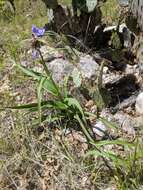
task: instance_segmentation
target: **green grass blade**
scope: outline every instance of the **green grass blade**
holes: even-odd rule
[[[68,95],[68,91],[67,87],[68,85],[69,75],[65,77],[64,80],[64,96],[66,99]]]
[[[53,106],[57,109],[63,110],[67,110],[68,108],[68,106],[64,103],[61,101],[55,101],[53,104]]]
[[[117,128],[119,128],[117,124],[109,121],[105,118],[100,117],[100,119],[99,119],[103,124],[109,128],[119,129]]]
[[[106,140],[104,141],[100,141],[95,143],[91,142],[91,144],[95,145],[96,147],[100,147],[106,145],[119,145],[131,147],[136,146],[132,143],[130,143],[126,141],[122,140]]]
[[[29,76],[36,80],[40,80],[41,74],[42,73],[34,72],[34,71],[23,66],[19,64],[16,64],[17,67],[24,73],[28,76]]]
[[[40,73],[36,72],[34,72],[34,71],[23,66],[19,64],[16,64],[16,66],[20,69],[27,75],[31,77],[35,80],[36,80],[40,81],[43,76],[45,79],[45,76]],[[59,93],[57,87],[55,87],[55,84],[54,86],[53,81],[49,78],[51,77],[47,78],[46,79],[43,84],[43,88],[53,95],[56,96],[58,96]]]
[[[120,158],[116,155],[111,152],[107,151],[109,152],[100,151],[96,150],[89,150],[85,155],[85,157],[92,156],[101,156],[105,158],[108,158],[112,160],[117,161],[115,160],[121,161],[121,158]]]
[[[81,113],[82,117],[82,118],[85,122],[85,118],[83,110],[79,102],[74,98],[65,98],[65,102],[66,102],[68,106],[71,106],[76,109]]]
[[[84,124],[80,118],[79,115],[76,115],[75,118],[79,123],[83,132],[86,137],[90,142],[94,142],[94,141],[91,136],[87,128],[86,129],[86,125],[85,127]]]
[[[32,104],[27,104],[15,106],[11,106],[2,108],[1,110],[10,109],[16,110],[29,109],[36,109],[37,112],[38,104],[39,103],[30,103]],[[48,108],[53,107],[52,102],[53,101],[42,101],[41,104],[42,109],[44,107],[50,107]]]

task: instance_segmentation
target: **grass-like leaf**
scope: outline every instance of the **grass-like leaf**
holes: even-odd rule
[[[85,157],[92,156],[101,156],[105,158],[108,158],[115,161],[117,160],[121,161],[121,158],[120,158],[116,155],[111,152],[107,151],[109,152],[94,150],[89,150],[85,155]]]
[[[117,128],[119,128],[117,124],[114,123],[107,120],[106,118],[100,117],[100,119],[99,119],[103,124],[109,128],[119,129]]]
[[[44,77],[45,79],[45,76],[40,73],[36,72],[32,71],[34,70],[28,69],[25,67],[19,64],[16,64],[16,66],[20,69],[27,75],[31,77],[35,80],[40,81],[42,77],[43,78]],[[42,85],[44,89],[48,91],[50,93],[55,96],[58,96],[58,92],[59,93],[57,89],[53,83],[53,81],[49,78],[51,77],[47,78],[47,76],[45,81],[44,79],[43,85]]]
[[[126,141],[122,140],[103,140],[105,141],[100,141],[95,143],[91,142],[91,144],[95,145],[96,147],[100,147],[106,145],[119,145],[131,147],[136,146],[132,143],[130,143]]]
[[[81,113],[83,119],[85,120],[85,118],[83,110],[79,102],[74,98],[65,98],[65,102],[66,102],[68,106],[71,106],[76,109]]]

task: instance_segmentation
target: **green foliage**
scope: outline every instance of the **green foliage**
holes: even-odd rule
[[[100,69],[99,67],[99,71],[98,73],[96,82],[95,82],[89,90],[89,94],[90,93],[92,98],[97,106],[98,110],[102,110],[104,107],[108,105],[111,99],[111,97],[106,88],[104,88],[102,80],[103,76],[104,60],[101,64]]]
[[[73,98],[68,98],[66,94],[65,98],[60,92],[60,87],[53,82],[53,80],[49,79],[52,77],[46,77],[40,73],[37,73],[20,65],[17,64],[17,65],[22,71],[28,75],[29,76],[34,78],[32,79],[36,79],[39,83],[38,90],[38,102],[41,102],[41,91],[44,90],[49,91],[47,92],[53,95],[53,98],[59,98],[56,100],[47,102],[45,101],[44,107],[48,106],[49,107],[50,102],[52,107],[62,110],[67,109],[69,109],[69,112],[74,110],[75,111],[74,115],[76,112],[76,110],[80,111],[82,114],[83,116],[83,112],[81,107],[79,103]],[[21,106],[19,107],[20,109],[23,108],[32,108],[34,105],[34,107],[38,104],[31,104],[28,106],[29,105]],[[41,107],[41,103],[38,103],[39,106]],[[16,107],[14,107],[15,110]],[[47,105],[45,104],[48,103]],[[18,109],[18,106],[17,108]]]
[[[118,2],[118,0],[109,0],[105,1],[101,6],[101,8],[103,20],[105,23],[109,25],[118,24],[118,20],[120,17],[120,8]]]
[[[142,158],[143,154],[142,147],[142,142],[139,142],[138,139],[137,140],[134,144],[135,144],[134,148],[132,149],[128,152],[128,150],[125,151],[127,151],[126,156],[124,160],[124,164],[119,164],[119,162],[116,166],[115,176],[114,178],[117,184],[118,189],[124,190],[129,189],[139,189],[142,184],[143,174],[143,169]]]
[[[79,73],[78,69],[74,69],[72,73],[72,75],[73,81],[76,87],[80,87],[81,85],[81,80],[82,82],[80,71]]]
[[[64,92],[62,95],[61,91],[61,87],[58,86],[54,81],[44,61],[41,53],[39,49],[39,52],[41,56],[41,60],[40,62],[43,66],[45,73],[41,74],[41,73],[34,72],[33,70],[28,69],[23,66],[16,64],[18,68],[19,68],[27,75],[31,77],[38,82],[37,93],[37,99],[38,97],[37,103],[34,103],[25,105],[10,107],[8,108],[15,109],[27,109],[32,112],[36,112],[35,111],[39,113],[39,122],[41,123],[49,120],[49,113],[45,116],[45,111],[51,109],[49,110],[53,110],[50,115],[51,118],[50,121],[57,121],[62,119],[63,124],[68,122],[72,123],[71,127],[77,123],[78,121],[78,123],[81,128],[81,130],[87,139],[90,146],[91,144],[95,149],[90,150],[87,154],[88,156],[90,155],[94,155],[101,156],[113,160],[122,159],[110,152],[102,150],[102,146],[105,146],[111,144],[115,144],[117,145],[128,146],[128,147],[133,146],[125,141],[118,140],[106,141],[102,141],[98,143],[94,140],[92,131],[87,123],[88,115],[81,106],[79,102],[75,98],[68,94],[67,83],[68,85],[68,77],[65,81],[64,88]],[[46,91],[52,95],[52,100],[44,100],[42,96],[44,92],[45,91]],[[115,126],[111,123],[102,118],[101,119],[108,128],[109,126],[114,128]],[[99,84],[99,88],[101,88],[102,84]],[[102,68],[103,70],[103,65]]]
[[[7,20],[8,20],[8,21],[12,19],[15,13],[14,7],[13,6],[9,0],[1,0],[0,3],[0,21],[2,19]]]
[[[111,39],[111,43],[113,47],[113,48],[117,49],[121,49],[122,45],[118,34],[115,30],[112,34]]]

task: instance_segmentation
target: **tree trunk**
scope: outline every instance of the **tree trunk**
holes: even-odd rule
[[[130,0],[130,5],[131,11],[133,15],[137,20],[137,22],[141,30],[143,31],[143,0]]]

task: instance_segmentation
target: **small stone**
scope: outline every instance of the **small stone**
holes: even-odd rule
[[[134,66],[130,65],[126,65],[125,72],[127,74],[132,74],[136,72],[137,70],[136,65]]]
[[[124,7],[129,5],[129,0],[118,0],[118,1],[121,7],[122,5]]]
[[[93,100],[90,100],[86,103],[85,107],[87,108],[91,108],[94,104]]]
[[[97,109],[97,106],[95,105],[93,105],[90,110],[92,114],[93,113],[96,113]]]
[[[121,126],[123,131],[127,134],[133,136],[135,136],[136,131],[135,133],[136,122],[135,119],[130,116],[127,114],[121,111],[121,112],[116,113],[114,116],[115,122],[117,122],[118,125]]]
[[[80,62],[78,64],[79,69],[83,77],[87,78],[88,79],[92,78],[91,77],[96,75],[99,69],[99,66],[95,60],[89,55],[84,55],[86,56],[81,56],[80,58]]]
[[[106,74],[107,74],[109,70],[108,67],[105,66],[103,69],[103,73]]]
[[[117,190],[117,188],[113,185],[109,187],[104,190]]]
[[[139,64],[139,70],[140,74],[143,74],[143,63]]]
[[[67,60],[63,60],[62,58],[57,58],[59,59],[56,59],[52,61],[47,65],[49,69],[52,73],[52,75],[54,79],[57,83],[62,84],[64,80],[65,76],[67,76],[67,75],[72,73],[73,69],[73,65]]]
[[[133,121],[130,117],[128,118],[123,122],[122,127],[123,131],[127,133],[128,135],[135,136],[135,132],[136,134],[135,130],[136,124],[134,120]]]
[[[41,65],[33,67],[33,71],[40,73],[44,72],[43,71],[43,69]]]
[[[141,92],[137,97],[135,106],[136,112],[138,115],[143,115],[143,92]]]
[[[22,97],[20,96],[16,96],[16,100],[19,101],[23,100],[22,99]]]
[[[106,136],[107,130],[106,126],[100,121],[99,121],[92,125],[93,127],[93,131],[95,135],[96,139],[97,140],[101,140]]]
[[[141,116],[137,117],[135,119],[138,125],[136,126],[143,126],[143,117]]]

